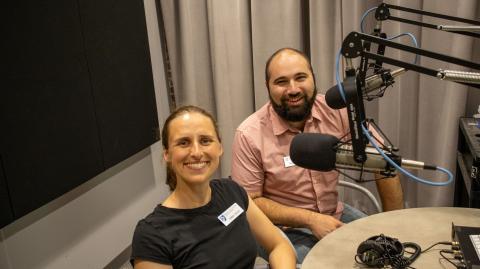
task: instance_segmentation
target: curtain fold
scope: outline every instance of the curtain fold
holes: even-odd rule
[[[248,2],[239,0],[226,1],[222,0],[212,0],[207,2],[208,11],[210,50],[212,56],[212,74],[214,95],[216,102],[214,105],[224,148],[224,153],[221,164],[221,176],[228,176],[230,173],[230,166],[231,146],[233,139],[233,132],[240,123],[254,111],[253,99],[254,100],[252,64],[250,26],[250,12]],[[203,106],[202,102],[198,104]]]
[[[381,0],[358,1],[354,0],[329,1],[323,0],[158,0],[162,10],[176,103],[198,105],[213,113],[218,121],[225,151],[218,176],[228,176],[230,172],[231,145],[235,129],[245,118],[268,101],[268,94],[264,80],[265,62],[272,53],[282,47],[292,47],[310,54],[319,93],[323,93],[335,84],[335,58],[343,40],[351,31],[360,31],[360,21],[365,11],[380,4]],[[423,161],[447,168],[454,173],[455,167],[459,117],[476,112],[480,98],[478,91],[459,84],[439,80],[410,71],[396,79],[393,87],[389,87],[384,96],[377,100],[365,103],[367,116],[375,119],[382,129],[399,149],[403,158]],[[390,36],[409,31],[415,36],[421,48],[478,62],[480,55],[480,42],[471,38],[386,20],[382,25],[382,30]],[[425,186],[402,176],[402,183],[407,207],[430,206],[451,206],[453,199],[453,184],[445,187]],[[421,1],[393,0],[386,3],[476,20],[480,17],[480,5],[474,0],[425,0]],[[373,209],[366,199],[351,191],[344,191],[344,201],[367,211]],[[438,24],[438,20],[414,14],[393,11],[393,15]],[[386,55],[404,61],[413,61],[413,54],[387,49]],[[436,181],[446,180],[445,176],[437,172],[428,173],[421,171],[418,175]],[[371,33],[375,23],[373,12],[365,18],[364,28],[367,34]],[[427,66],[442,65],[438,61],[422,58],[419,64]],[[411,45],[409,37],[402,37],[394,41]],[[366,187],[375,192],[374,183],[368,183]],[[457,68],[443,64],[440,68]]]
[[[278,49],[284,47],[290,47],[304,51],[304,45],[303,20],[301,7],[303,1],[293,0],[266,0],[256,1],[251,1],[252,52],[253,62],[254,87],[255,101],[255,109],[259,109],[269,100],[267,90],[265,84],[265,64],[269,56]]]

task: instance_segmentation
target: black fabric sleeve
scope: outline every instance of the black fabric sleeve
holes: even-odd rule
[[[135,259],[139,259],[158,263],[163,264],[172,265],[172,256],[170,245],[167,241],[165,237],[162,236],[161,232],[145,220],[141,220],[137,225],[134,234],[132,244],[131,264]]]
[[[246,211],[248,208],[249,202],[248,195],[246,191],[246,190],[230,177],[228,179],[224,179],[224,180],[227,184],[234,195],[238,197],[242,204],[241,203],[242,209],[243,207]]]

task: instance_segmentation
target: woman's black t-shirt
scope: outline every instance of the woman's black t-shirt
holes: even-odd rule
[[[253,268],[257,252],[256,242],[251,232],[246,216],[246,212],[248,208],[248,196],[244,189],[230,179],[219,179],[210,181],[212,192],[211,201],[204,206],[192,209],[180,209],[168,208],[160,205],[149,215],[138,223],[134,235],[132,245],[132,260],[138,259],[171,265],[175,268],[210,268],[214,269],[225,268]],[[235,203],[245,211],[226,226],[217,218]]]

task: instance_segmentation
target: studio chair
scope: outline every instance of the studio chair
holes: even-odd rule
[[[382,212],[382,208],[374,195],[367,189],[366,188],[354,183],[348,182],[343,180],[339,180],[338,185],[344,187],[353,189],[358,191],[362,193],[371,201],[375,208],[378,214]]]

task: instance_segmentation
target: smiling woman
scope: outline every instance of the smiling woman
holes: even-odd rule
[[[219,165],[219,160],[223,151],[216,122],[210,114],[202,109],[194,106],[184,106],[176,110],[167,118],[162,131],[162,141],[164,149],[164,159],[167,164],[167,183],[173,191],[163,203],[157,206],[152,213],[138,222],[133,239],[131,260],[136,269],[203,268],[253,268],[257,254],[257,241],[270,253],[269,260],[271,268],[295,268],[295,255],[290,244],[248,196],[244,189],[230,179],[210,179]]]
[[[177,176],[181,176],[185,169],[179,169],[186,165],[191,169],[199,170],[196,174],[205,174],[208,180],[218,166],[219,162],[219,158],[223,152],[220,138],[218,128],[215,121],[211,115],[203,109],[193,106],[185,106],[178,109],[174,112],[166,119],[162,133],[162,142],[164,149],[164,158],[167,164],[167,183],[172,191],[176,188],[177,182]],[[179,167],[179,162],[188,161],[184,158],[190,158],[187,163],[183,163]],[[209,166],[208,171],[203,171],[204,166]],[[174,171],[173,166],[176,166],[178,175]],[[192,149],[196,151],[189,155]],[[206,153],[203,157],[201,153]],[[180,180],[184,180],[183,176]],[[208,163],[205,162],[208,158]]]

